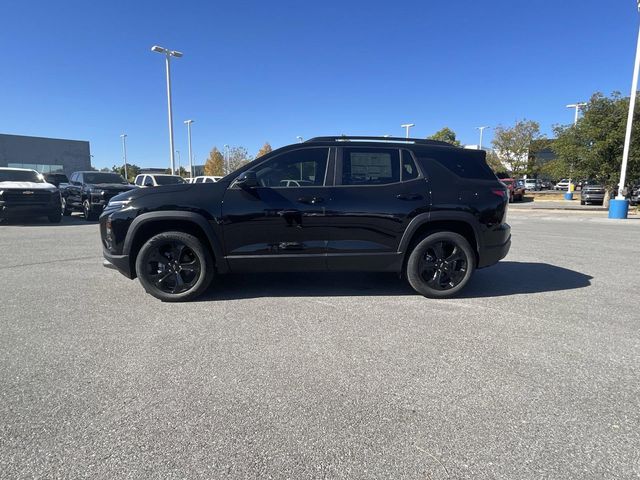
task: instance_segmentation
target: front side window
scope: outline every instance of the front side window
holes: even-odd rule
[[[259,184],[264,187],[279,188],[294,188],[320,186],[324,185],[329,149],[327,148],[308,148],[306,149],[298,150],[280,155],[256,168],[256,176]]]
[[[343,148],[342,175],[342,185],[379,185],[400,182],[400,163],[398,150],[394,149],[362,148]]]

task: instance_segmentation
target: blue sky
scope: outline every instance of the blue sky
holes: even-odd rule
[[[572,122],[572,113],[564,105],[588,99],[594,91],[629,93],[639,16],[633,0],[434,1],[257,1],[108,1],[19,1],[2,3],[0,83],[0,133],[5,133],[90,140],[95,167],[109,166],[121,162],[120,133],[128,133],[128,161],[143,166],[167,166],[169,153],[163,56],[149,51],[154,43],[184,52],[184,57],[172,63],[176,147],[186,164],[187,154],[185,119],[194,119],[193,142],[196,163],[202,163],[213,145],[244,145],[253,155],[265,140],[277,147],[316,135],[345,134],[403,134],[400,123],[414,122],[413,135],[423,137],[446,125],[455,130],[464,143],[477,143],[476,125],[507,125],[524,118],[540,121],[543,132],[550,134],[552,124]]]

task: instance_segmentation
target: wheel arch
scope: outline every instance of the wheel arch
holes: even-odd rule
[[[123,253],[128,255],[131,268],[131,272],[135,272],[135,264],[138,253],[146,240],[159,233],[166,231],[180,231],[191,234],[199,238],[209,249],[214,258],[215,269],[220,273],[225,273],[229,270],[222,250],[222,246],[212,227],[204,216],[193,212],[171,211],[161,211],[142,214],[134,219],[128,230],[123,247]]]
[[[466,212],[442,212],[442,214],[434,213],[426,213],[416,216],[409,224],[401,240],[398,251],[403,254],[403,272],[406,265],[408,257],[411,252],[420,239],[431,233],[442,231],[449,231],[457,233],[463,236],[469,243],[475,253],[476,267],[479,260],[479,252],[481,247],[479,230],[478,232],[477,220],[474,216]]]

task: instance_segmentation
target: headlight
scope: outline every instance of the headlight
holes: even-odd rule
[[[107,208],[122,208],[126,206],[130,203],[131,200],[127,199],[128,200],[110,200],[107,206]]]

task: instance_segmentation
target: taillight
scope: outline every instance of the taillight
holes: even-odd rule
[[[496,195],[500,197],[504,200],[508,198],[508,195],[507,190],[501,189],[492,189],[491,192],[495,195]]]

